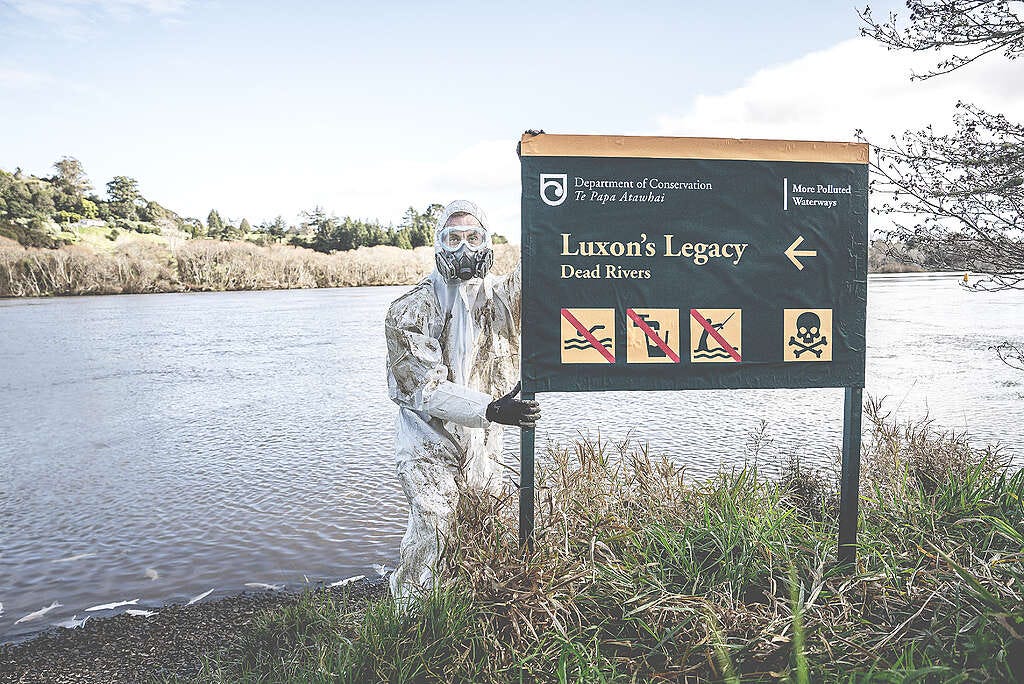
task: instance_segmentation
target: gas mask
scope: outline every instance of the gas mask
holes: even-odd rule
[[[450,226],[441,230],[435,250],[435,261],[438,272],[448,281],[460,280],[465,281],[486,275],[493,263],[494,256],[484,229],[467,226]]]

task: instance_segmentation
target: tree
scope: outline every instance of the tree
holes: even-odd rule
[[[224,224],[219,214],[215,209],[211,209],[207,218],[207,234],[209,237],[218,239],[222,237],[224,233]]]
[[[893,256],[931,268],[963,268],[986,273],[970,286],[981,291],[1024,287],[1024,126],[968,103],[957,103],[953,133],[937,134],[931,126],[894,135],[887,146],[875,145],[872,188],[887,197],[876,212],[893,217],[894,225],[887,236],[891,244],[903,246]],[[1015,10],[1024,8],[1024,3],[1002,0],[909,0],[910,20],[902,25],[893,13],[885,23],[876,21],[867,7],[860,15],[864,24],[861,32],[893,49],[920,51],[947,48],[952,56],[941,59],[932,69],[913,78],[933,78],[964,67],[986,55],[999,52],[1011,60],[1024,53],[1024,22]]]
[[[50,180],[67,193],[79,198],[84,197],[85,193],[93,188],[80,161],[73,157],[65,156],[53,164],[56,171],[55,176]]]
[[[114,216],[129,220],[138,220],[138,205],[144,201],[138,189],[138,180],[125,176],[115,176],[106,186],[111,206],[111,211]]]
[[[84,218],[89,219],[95,219],[99,216],[99,212],[97,204],[88,198],[83,197],[80,201],[81,213]]]
[[[182,220],[182,229],[189,233],[192,238],[199,238],[204,237],[207,233],[207,228],[199,218],[186,218]]]
[[[281,241],[288,229],[288,223],[279,215],[272,221],[260,223],[255,230],[264,233],[276,242]]]
[[[246,218],[243,218],[239,226],[239,230],[243,237],[247,235],[253,231],[250,224]]]
[[[59,223],[64,224],[77,222],[84,218],[96,218],[96,206],[85,198],[85,193],[92,189],[91,185],[80,162],[73,157],[65,156],[53,164],[56,173],[49,181],[53,187],[53,200],[57,211],[53,218]]]
[[[316,205],[312,210],[300,212],[304,219],[300,224],[301,230],[313,233],[312,247],[317,251],[329,252],[336,248],[334,232],[336,225],[336,218],[328,216],[325,210]]]
[[[240,226],[237,226],[231,222],[225,223],[223,232],[220,236],[222,240],[238,240],[243,239],[245,235]]]
[[[364,234],[361,246],[365,246],[369,247],[387,244],[390,242],[389,231],[377,222],[361,222],[364,228]]]
[[[167,210],[158,203],[154,201],[140,201],[137,211],[140,220],[148,222],[155,222],[165,218],[170,218],[173,213]]]
[[[404,230],[397,230],[392,232],[391,237],[391,245],[404,249],[412,249],[413,247],[409,237],[408,231]]]
[[[279,215],[268,225],[267,233],[277,241],[282,240],[288,229],[288,223]]]
[[[434,245],[436,222],[444,208],[441,204],[433,203],[427,207],[423,213],[418,212],[415,208],[410,206],[403,215],[399,230],[407,233],[409,241],[412,247],[430,246]]]
[[[52,219],[57,211],[55,204],[53,184],[40,179],[21,173],[20,169],[12,174],[0,170],[0,236],[9,237],[24,245],[42,247],[57,247],[61,241],[53,229]]]

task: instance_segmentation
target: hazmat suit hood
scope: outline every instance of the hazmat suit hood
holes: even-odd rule
[[[451,282],[467,281],[485,277],[493,263],[493,255],[491,235],[486,215],[476,204],[467,200],[457,200],[448,204],[441,213],[435,228],[435,258],[436,272],[445,280]],[[465,244],[461,245],[457,250],[451,251],[444,246],[443,239],[446,224],[452,216],[461,213],[469,214],[478,220],[484,235],[484,241],[480,246],[472,248]]]

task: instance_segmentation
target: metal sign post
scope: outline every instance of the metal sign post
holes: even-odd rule
[[[519,512],[519,543],[531,553],[534,549],[535,493],[535,428],[521,428]],[[533,400],[535,396],[534,392],[521,391],[522,400]]]
[[[849,387],[845,390],[844,413],[844,426],[841,471],[840,496],[838,561],[840,565],[854,566],[856,561],[856,544],[858,517],[862,414],[863,412],[862,387]]]
[[[526,134],[521,141],[523,254],[522,377],[524,399],[541,392],[833,387],[846,389],[839,541],[841,563],[855,559],[862,395],[866,345],[868,148],[865,144],[762,140]],[[521,431],[520,540],[531,547],[534,533],[535,442],[533,429]]]

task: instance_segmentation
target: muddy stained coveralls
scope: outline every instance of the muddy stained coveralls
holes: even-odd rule
[[[394,598],[405,599],[431,587],[463,487],[500,495],[506,471],[501,462],[504,426],[485,419],[488,404],[511,389],[519,380],[521,277],[519,268],[503,278],[491,275],[453,284],[436,271],[391,304],[385,322],[390,397],[400,406],[396,422],[397,473],[410,505],[408,528],[401,545],[401,564],[389,580]],[[472,214],[487,228],[482,213],[470,202],[450,204],[438,225],[439,232],[453,210]]]

